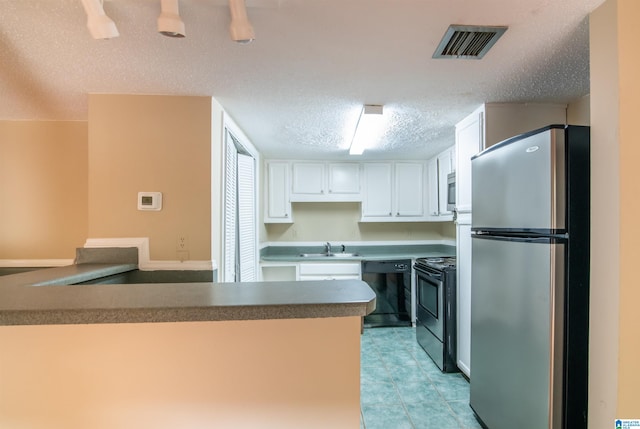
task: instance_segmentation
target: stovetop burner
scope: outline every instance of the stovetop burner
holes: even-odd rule
[[[447,268],[451,268],[455,269],[456,265],[456,257],[428,257],[424,258],[416,258],[416,265],[421,266],[425,266],[436,269],[442,270]]]

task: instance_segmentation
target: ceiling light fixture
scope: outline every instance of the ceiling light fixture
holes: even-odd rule
[[[252,42],[255,38],[254,30],[248,19],[244,0],[229,0],[229,4],[231,16],[230,33],[231,39],[239,43],[244,44]]]
[[[157,28],[159,33],[168,37],[181,38],[185,37],[185,25],[179,14],[179,4],[178,0],[161,0],[161,12],[157,21]]]
[[[104,12],[102,0],[81,0],[87,16],[87,26],[93,39],[109,39],[120,36],[118,30],[114,22]]]
[[[349,151],[349,155],[360,155],[364,152],[365,148],[370,147],[372,143],[378,140],[384,130],[384,126],[383,105],[364,105],[359,118]]]

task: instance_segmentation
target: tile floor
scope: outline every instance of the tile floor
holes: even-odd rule
[[[416,341],[414,328],[375,328],[365,329],[361,341],[361,429],[482,429],[469,407],[469,383],[460,373],[446,374],[441,372]]]

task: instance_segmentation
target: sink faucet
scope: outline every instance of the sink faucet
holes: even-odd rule
[[[327,255],[330,255],[332,252],[331,246],[330,242],[326,242],[325,247],[326,247],[326,251]]]

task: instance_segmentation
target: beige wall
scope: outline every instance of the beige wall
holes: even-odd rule
[[[90,238],[137,237],[149,237],[151,260],[179,260],[177,253],[178,237],[187,237],[190,260],[211,260],[211,202],[212,174],[211,170],[212,106],[210,97],[91,94],[89,98],[89,172],[88,189],[89,193],[88,232]],[[138,191],[158,191],[163,193],[163,209],[158,212],[137,210],[137,195]]]
[[[637,143],[638,99],[640,92],[638,73],[640,62],[637,55],[637,42],[640,38],[640,3],[635,0],[609,0],[590,15],[591,75],[592,200],[592,214],[590,341],[589,428],[612,427],[615,418],[637,419],[640,414],[640,395],[637,390],[640,383],[640,321],[637,310],[640,294],[637,277],[637,265],[640,254],[637,243],[640,239],[636,216],[638,212],[638,163],[640,148]]]
[[[590,125],[590,97],[591,96],[587,95],[583,97],[570,103],[567,107],[567,124],[574,125]]]
[[[640,112],[637,103],[640,98],[640,82],[637,77],[640,70],[640,59],[638,55],[638,42],[640,38],[640,3],[636,0],[618,0],[618,12],[619,96],[619,193],[620,223],[619,227],[620,245],[620,298],[618,316],[620,345],[619,350],[618,394],[617,417],[637,419],[640,414],[640,394],[638,388],[640,384],[640,320],[637,309],[640,302],[637,265],[640,258],[638,243],[640,239],[640,231],[637,226],[637,215],[640,210],[638,163],[640,159],[640,147],[638,143],[638,116]]]
[[[292,203],[294,224],[265,224],[267,242],[287,241],[369,241],[402,240],[455,240],[455,225],[451,222],[424,222],[376,223],[360,223],[361,208],[359,203]]]
[[[216,428],[251,429],[353,429],[358,428],[360,413],[360,317],[333,317],[335,318],[207,322],[27,326],[0,326],[0,428],[59,429],[161,429],[178,428],[193,429]]]
[[[83,121],[0,121],[0,259],[26,260],[31,259],[74,259],[76,247],[81,247],[87,237],[87,123]]]

